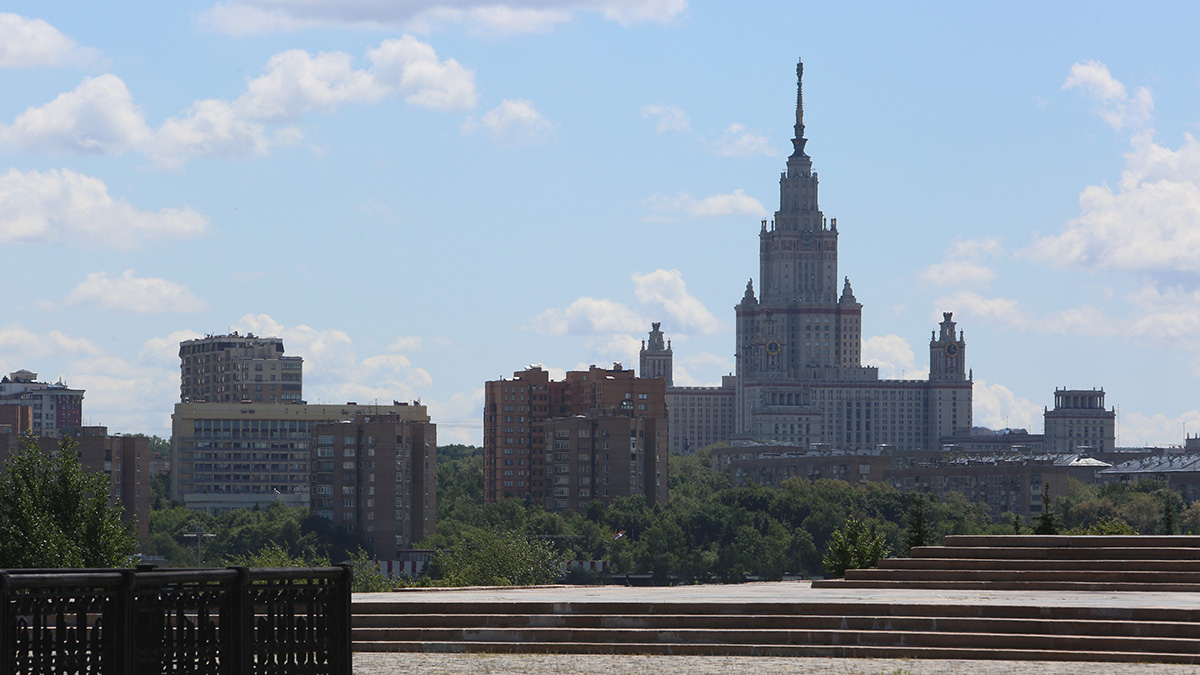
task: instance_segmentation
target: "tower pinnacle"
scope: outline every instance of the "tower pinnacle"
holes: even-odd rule
[[[793,157],[808,157],[805,153],[805,146],[807,141],[804,137],[803,108],[803,95],[802,88],[803,64],[801,59],[797,66],[797,93],[796,116],[796,122],[794,129],[795,136],[792,140],[794,147]]]

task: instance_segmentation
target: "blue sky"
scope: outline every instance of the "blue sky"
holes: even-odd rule
[[[1192,3],[1013,3],[990,9],[962,3],[690,3],[685,0],[500,1],[230,0],[219,3],[6,3],[0,15],[0,235],[8,281],[0,330],[0,371],[25,368],[85,389],[84,417],[115,431],[168,434],[170,409],[178,397],[178,341],[231,329],[284,337],[288,352],[306,357],[305,394],[311,402],[422,400],[438,423],[442,442],[481,442],[482,384],[537,362],[560,371],[616,361],[631,365],[651,321],[661,321],[674,346],[678,384],[713,384],[733,369],[733,306],[758,270],[756,232],[778,205],[778,177],[790,148],[796,58],[804,58],[807,148],[821,177],[821,206],[841,231],[840,268],[864,306],[864,359],[887,377],[922,377],[928,369],[928,336],[947,310],[965,331],[975,383],[975,424],[1040,429],[1055,387],[1104,388],[1119,413],[1120,444],[1179,444],[1200,429],[1200,157],[1200,61],[1194,47],[1200,9]]]

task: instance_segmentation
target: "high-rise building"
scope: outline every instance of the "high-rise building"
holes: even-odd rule
[[[430,422],[392,414],[362,414],[346,420],[318,423],[311,426],[312,469],[311,510],[339,526],[361,532],[373,549],[376,559],[393,560],[398,549],[407,549],[433,533],[436,527],[436,500],[437,452],[436,426]]]
[[[31,411],[32,433],[37,436],[58,437],[66,430],[77,429],[82,426],[82,401],[85,390],[69,388],[62,380],[52,383],[37,381],[37,374],[26,370],[19,370],[0,379],[0,405],[16,405],[29,407]]]
[[[848,278],[839,278],[837,253],[839,233],[837,220],[824,217],[818,201],[818,176],[806,151],[802,86],[803,65],[799,64],[793,148],[780,179],[780,204],[772,221],[762,221],[759,233],[760,276],[758,294],[751,279],[736,309],[736,375],[732,440],[776,441],[801,447],[828,447],[842,451],[873,451],[884,445],[900,451],[938,449],[941,438],[969,432],[972,425],[972,379],[965,366],[966,343],[948,311],[930,342],[930,374],[927,380],[880,380],[877,368],[861,365],[863,305],[857,301]],[[725,400],[713,396],[713,406],[723,405]]]
[[[669,340],[664,341],[664,335],[660,328],[661,323],[652,321],[652,328],[649,334],[649,345],[643,340],[639,356],[639,367],[640,377],[647,379],[660,378],[664,379],[668,388],[673,386],[673,352]]]
[[[209,335],[205,337],[181,342],[179,354],[181,361],[181,402],[266,403],[297,403],[302,401],[303,358],[296,356],[284,356],[283,339],[274,337],[259,337],[252,334],[240,335],[236,332],[228,335]]]
[[[1116,447],[1115,430],[1116,414],[1115,409],[1105,409],[1105,393],[1103,389],[1083,390],[1064,389],[1055,389],[1054,398],[1054,408],[1044,410],[1044,446],[1047,451],[1057,453],[1098,453],[1111,452]]]
[[[618,496],[643,495],[649,503],[664,503],[667,495],[665,380],[639,378],[616,363],[611,370],[591,366],[588,371],[569,371],[562,381],[550,381],[549,373],[538,366],[515,372],[513,378],[485,383],[484,434],[484,499],[488,502],[514,498],[539,502],[551,509],[570,509],[591,500],[608,501]],[[582,463],[608,473],[607,496],[603,482],[598,494],[594,486],[581,484]],[[618,462],[613,436],[617,425],[622,425],[620,451],[631,453]],[[571,455],[570,462],[559,462],[556,455]],[[563,422],[576,416],[587,422]],[[580,487],[586,487],[587,496],[581,496]]]
[[[334,405],[231,403],[180,403],[175,406],[172,422],[173,447],[171,473],[172,499],[183,501],[189,507],[214,513],[266,505],[276,500],[288,506],[310,506],[311,472],[311,433],[316,424],[351,419],[361,415],[391,415],[401,420],[426,423],[430,421],[425,407],[417,405],[361,405],[354,403]]]

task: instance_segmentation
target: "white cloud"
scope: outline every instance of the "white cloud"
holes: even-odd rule
[[[423,345],[423,339],[419,336],[400,336],[386,347],[389,351],[402,352],[420,351]]]
[[[0,242],[24,242],[53,243],[62,241],[96,243],[124,249],[134,248],[145,242],[159,239],[192,237],[203,233],[207,226],[207,219],[190,208],[165,208],[156,213],[138,210],[127,202],[110,196],[106,185],[98,179],[80,174],[68,169],[24,173],[13,169],[0,176]]]
[[[87,305],[110,309],[141,313],[192,312],[201,311],[207,307],[207,303],[194,295],[186,286],[157,277],[136,277],[133,269],[126,269],[119,278],[110,278],[104,271],[90,274],[70,292],[66,300],[68,305]]]
[[[768,140],[765,136],[747,130],[743,124],[733,123],[725,130],[721,136],[710,144],[712,151],[721,156],[730,157],[747,157],[757,155],[776,156],[775,152],[770,146]]]
[[[302,50],[290,50],[276,54],[266,64],[263,74],[248,81],[244,92],[236,100],[202,99],[164,122],[157,131],[151,129],[124,82],[112,73],[86,79],[75,89],[44,105],[27,109],[9,126],[0,125],[0,147],[16,150],[110,155],[138,151],[171,168],[195,156],[237,158],[266,155],[274,146],[294,145],[301,139],[299,129],[285,125],[313,112],[330,113],[345,104],[376,104],[391,96],[401,96],[410,105],[445,111],[462,111],[476,105],[474,73],[453,59],[439,59],[433,47],[410,36],[387,40],[367,53],[370,69],[355,69],[352,56],[342,51],[312,55]],[[525,101],[506,102],[488,118],[498,132],[522,141],[538,137],[553,128]]]
[[[1149,415],[1143,413],[1122,411],[1118,416],[1117,429],[1117,442],[1122,447],[1175,446],[1183,445],[1186,435],[1195,436],[1200,429],[1200,410],[1191,410],[1172,418],[1160,413]]]
[[[1085,187],[1079,198],[1081,215],[1069,222],[1061,234],[1036,239],[1026,252],[1028,256],[1061,265],[1077,265],[1106,270],[1152,273],[1170,270],[1190,272],[1200,271],[1200,144],[1190,135],[1186,135],[1182,146],[1176,151],[1156,144],[1146,132],[1133,138],[1133,147],[1125,157],[1127,166],[1115,191],[1107,185]]]
[[[0,125],[0,145],[23,151],[114,155],[145,145],[153,136],[124,82],[115,75],[105,74],[94,78],[86,78],[75,90],[61,94],[52,101],[42,106],[30,108],[19,114],[11,126]]]
[[[673,364],[673,381],[676,386],[719,386],[724,375],[733,373],[736,367],[733,359],[708,352],[701,352],[684,356],[677,356]],[[704,372],[707,376],[699,375]]]
[[[1069,75],[1062,86],[1063,90],[1078,88],[1084,89],[1099,101],[1100,106],[1097,111],[1101,118],[1115,129],[1119,130],[1127,126],[1139,126],[1149,122],[1153,108],[1153,101],[1150,91],[1144,87],[1136,88],[1132,96],[1128,94],[1124,84],[1114,78],[1104,63],[1094,60],[1089,60],[1074,63]]]
[[[196,339],[204,337],[201,332],[189,329],[182,329],[171,333],[164,337],[157,337],[147,340],[138,354],[139,361],[165,367],[174,367],[177,371],[180,365],[179,356],[179,344],[186,340]]]
[[[920,379],[927,376],[927,370],[918,370],[914,350],[907,340],[894,334],[883,336],[876,336],[863,340],[862,349],[863,365],[878,367],[881,379]]]
[[[647,22],[669,23],[687,10],[686,0],[570,0],[565,2],[547,3],[542,0],[465,0],[454,2],[443,0],[418,0],[411,2],[380,2],[376,0],[344,0],[334,3],[317,3],[304,0],[227,0],[216,5],[202,16],[202,20],[219,31],[235,35],[272,33],[322,27],[392,30],[431,30],[448,25],[462,25],[469,31],[496,34],[514,34],[547,31],[583,12],[597,13],[624,26]]]
[[[973,424],[994,429],[1011,428],[1022,428],[1031,433],[1042,433],[1044,407],[1023,398],[1019,397],[1006,387],[1000,384],[990,384],[984,380],[976,379],[973,386]]]
[[[472,391],[456,393],[444,400],[421,400],[428,408],[431,419],[437,424],[438,444],[443,445],[458,443],[465,444],[477,444],[481,434],[485,393],[483,387]]]
[[[684,212],[697,217],[721,216],[741,214],[755,216],[763,216],[768,214],[767,209],[756,199],[745,194],[744,190],[739,188],[728,194],[710,195],[698,201],[687,193],[681,192],[673,196],[664,196],[657,193],[641,202],[652,210],[661,213]]]
[[[957,239],[946,250],[946,260],[929,266],[922,270],[917,277],[927,285],[960,287],[969,286],[986,286],[995,278],[996,272],[985,264],[986,260],[1001,256],[1003,249],[998,239],[991,237],[965,240]]]
[[[587,297],[581,297],[564,308],[549,308],[533,319],[531,329],[547,335],[607,335],[636,332],[649,323],[646,319],[624,305],[610,300]]]
[[[699,299],[689,293],[678,269],[666,270],[659,269],[646,274],[633,274],[632,278],[636,286],[635,295],[639,302],[665,314],[682,330],[709,333],[717,332],[721,327],[721,323],[704,305]]]
[[[100,53],[94,49],[81,47],[44,20],[27,18],[13,13],[0,13],[0,68],[12,68],[50,66],[90,66],[100,62]]]
[[[6,373],[25,367],[20,364],[21,360],[57,356],[84,356],[97,355],[101,352],[91,341],[84,338],[73,338],[57,330],[52,330],[44,334],[38,334],[17,324],[13,324],[0,329],[0,361],[3,366],[2,371]]]
[[[489,111],[477,120],[473,117],[468,118],[462,125],[462,133],[469,134],[480,129],[484,130],[499,144],[506,147],[547,142],[553,135],[557,127],[545,118],[537,111],[532,102],[526,99],[505,99],[495,108]]]
[[[641,107],[640,112],[643,119],[657,118],[656,134],[660,135],[669,131],[686,133],[691,130],[690,121],[685,111],[675,104],[668,104],[654,103]]]
[[[974,317],[1020,330],[1025,330],[1033,325],[1034,321],[1025,314],[1016,300],[998,297],[988,298],[973,292],[962,291],[938,298],[934,303],[936,307],[945,308],[958,314]]]

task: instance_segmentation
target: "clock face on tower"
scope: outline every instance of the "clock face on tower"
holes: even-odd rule
[[[945,354],[949,357],[953,357],[957,356],[959,352],[959,346],[955,343],[951,343],[945,346]]]
[[[767,353],[773,356],[780,354],[781,346],[779,342],[775,340],[769,340],[766,345],[766,349]]]

